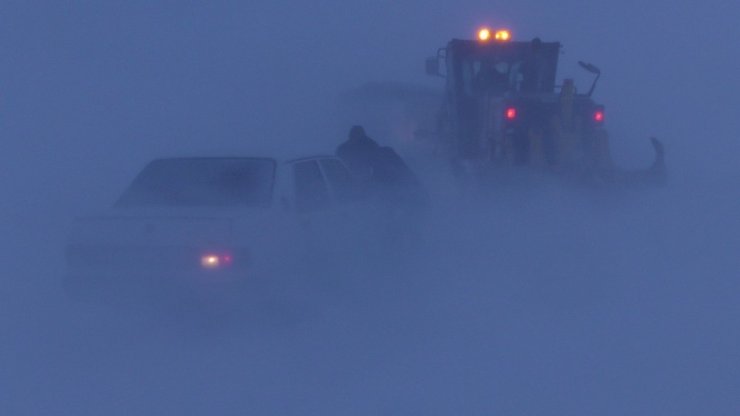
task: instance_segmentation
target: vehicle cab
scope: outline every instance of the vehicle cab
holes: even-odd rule
[[[595,103],[591,98],[593,87],[585,94],[577,93],[572,81],[566,79],[562,85],[555,85],[561,46],[559,42],[545,42],[537,38],[530,41],[513,41],[510,31],[482,28],[475,39],[453,39],[432,58],[427,59],[427,74],[445,77],[446,95],[440,118],[440,135],[445,153],[452,159],[550,167],[572,164],[600,163],[597,159],[609,156],[598,154],[605,151],[604,107]],[[581,63],[583,67],[594,73],[599,71],[593,65]],[[444,72],[439,66],[444,63]]]

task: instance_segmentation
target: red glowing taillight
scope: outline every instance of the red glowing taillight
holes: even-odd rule
[[[209,252],[201,255],[200,260],[200,264],[203,269],[219,269],[223,268],[228,267],[233,263],[233,258],[231,254],[227,253],[221,253]]]
[[[507,121],[512,121],[516,119],[517,115],[517,109],[514,107],[507,107],[504,114]]]
[[[593,114],[593,119],[596,123],[600,123],[604,122],[605,118],[605,114],[603,109],[597,109]]]

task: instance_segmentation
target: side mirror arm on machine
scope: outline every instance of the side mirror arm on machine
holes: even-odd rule
[[[586,63],[582,61],[577,62],[582,68],[591,73],[596,75],[596,76],[586,96],[591,97],[595,89],[595,87],[601,75],[600,69],[590,63]]]
[[[440,72],[440,61],[445,58],[446,48],[440,48],[438,51],[436,56],[427,58],[425,62],[426,70],[427,75],[433,76],[437,76],[445,78],[446,76]]]

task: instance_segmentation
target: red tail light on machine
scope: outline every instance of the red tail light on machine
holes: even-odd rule
[[[516,107],[507,107],[504,114],[507,121],[514,121],[517,117],[517,111]]]
[[[603,108],[598,108],[594,111],[593,116],[593,121],[600,124],[601,122],[602,124],[605,120],[605,113]]]

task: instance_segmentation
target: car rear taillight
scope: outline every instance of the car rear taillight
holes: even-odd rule
[[[231,266],[233,262],[233,257],[230,253],[216,252],[208,252],[201,255],[200,260],[200,264],[203,269],[222,269]]]
[[[517,109],[514,107],[507,107],[504,114],[506,120],[509,121],[513,121],[516,119],[517,115]]]

